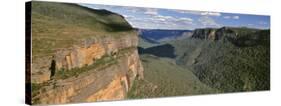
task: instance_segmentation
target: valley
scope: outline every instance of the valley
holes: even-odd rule
[[[270,29],[265,28],[235,27],[224,26],[220,27],[200,27],[190,30],[188,26],[171,28],[170,25],[165,29],[156,29],[135,26],[134,21],[136,20],[142,25],[141,20],[136,19],[132,21],[130,16],[125,15],[128,9],[120,7],[114,7],[123,11],[112,12],[108,8],[112,6],[105,6],[106,9],[91,7],[96,5],[32,1],[30,5],[32,8],[29,15],[31,16],[29,22],[31,28],[29,38],[25,40],[31,44],[31,53],[26,54],[26,99],[28,104],[42,105],[72,103],[105,101],[148,98],[211,94],[270,90]],[[135,9],[140,13],[131,13],[137,16],[143,15],[142,19],[149,19],[146,26],[152,23],[161,27],[168,21],[172,21],[174,26],[190,24],[195,21],[190,18],[176,18],[171,16],[144,14],[144,9]],[[173,11],[161,10],[169,13]],[[101,4],[96,7],[102,7]]]
[[[216,29],[198,29],[193,32],[192,36],[181,39],[172,39],[160,42],[156,46],[155,43],[150,43],[152,47],[146,48],[139,47],[139,52],[141,60],[144,66],[144,70],[145,80],[136,82],[133,91],[129,92],[129,97],[136,98],[157,97],[181,95],[187,95],[225,93],[233,92],[266,90],[270,89],[269,84],[269,30],[263,30],[244,28],[223,27]],[[185,83],[189,83],[189,84],[177,85],[178,82]],[[168,92],[173,90],[175,92]],[[187,87],[183,86],[187,85]]]

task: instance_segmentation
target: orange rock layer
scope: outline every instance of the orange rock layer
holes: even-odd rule
[[[63,103],[84,102],[95,101],[114,100],[118,100],[126,98],[126,94],[129,90],[133,83],[136,78],[143,78],[143,68],[136,48],[137,44],[137,36],[132,37],[126,37],[118,40],[108,39],[104,41],[98,42],[92,42],[84,46],[58,50],[53,57],[48,57],[49,61],[53,60],[55,61],[57,72],[61,69],[65,69],[69,70],[73,68],[78,68],[92,64],[106,55],[111,56],[115,58],[117,62],[116,64],[106,65],[106,63],[82,73],[77,76],[73,76],[66,79],[50,80],[45,78],[42,82],[46,82],[45,80],[50,84],[42,88],[41,87],[39,94],[33,97],[33,101],[42,104],[59,104]],[[44,73],[41,75],[50,75],[49,71],[45,71],[49,74]],[[122,54],[123,56],[119,57],[115,55],[119,54],[118,55]],[[132,47],[133,48],[126,51],[126,49]],[[41,83],[36,78],[34,75],[35,80]]]

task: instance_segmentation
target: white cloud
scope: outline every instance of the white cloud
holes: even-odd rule
[[[141,11],[145,11],[143,9],[139,8],[132,7],[128,7],[124,6],[125,7],[120,7],[121,10],[126,11],[133,13],[140,12]]]
[[[233,16],[233,19],[239,19],[241,17],[237,16]]]
[[[202,16],[204,17],[201,17],[197,20],[205,27],[220,27],[220,23],[219,25],[216,21],[215,23],[215,20],[210,17],[206,16]]]
[[[253,26],[255,24],[246,24],[249,26]]]
[[[134,18],[134,16],[128,15],[122,15],[126,18]]]
[[[227,19],[239,19],[241,17],[237,16],[225,16],[222,18]]]
[[[194,26],[193,19],[188,17],[184,17],[178,18],[180,17],[167,16],[161,15],[157,14],[159,15],[147,15],[144,17],[137,17],[127,19],[130,20],[130,24],[131,24],[135,27],[141,28],[154,29],[152,28],[165,29],[193,29],[193,24]]]
[[[201,15],[214,16],[220,16],[222,15],[218,12],[201,12]]]
[[[175,17],[169,16],[157,15],[153,18],[158,18],[167,20],[168,19],[173,19]]]
[[[169,24],[176,23],[190,23],[194,20],[192,18],[184,17],[176,18],[178,17],[166,16],[161,15],[157,14],[159,15],[150,16],[150,20],[153,21],[165,21],[167,23],[171,23]]]
[[[225,16],[222,18],[226,19],[230,19],[232,17],[230,16]]]
[[[153,9],[149,8],[150,9],[146,9],[146,12],[145,10],[144,14],[151,15],[157,15],[158,13],[157,9]]]
[[[146,28],[151,29],[155,28],[160,29],[192,29],[200,27],[216,27],[220,26],[219,24],[215,22],[212,18],[221,16],[221,13],[217,12],[210,12],[194,11],[174,10],[170,10],[178,13],[196,15],[201,17],[200,19],[188,17],[191,15],[184,15],[179,16],[175,15],[167,16],[163,14],[159,13],[158,9],[152,8],[147,8],[127,7],[112,6],[100,5],[89,5],[93,8],[107,9],[114,12],[122,14],[125,18],[133,27],[138,28]]]
[[[198,15],[202,15],[202,12],[198,11],[194,11],[184,10],[173,10],[176,12],[184,14],[189,14]]]
[[[193,19],[185,17],[181,18],[179,18],[179,20],[186,21],[193,21]]]
[[[263,25],[267,25],[269,23],[262,21],[260,21],[259,24]]]
[[[171,10],[177,12],[177,13],[188,14],[198,15],[209,16],[221,16],[221,13],[219,12],[213,12],[201,11],[197,11],[183,10]]]

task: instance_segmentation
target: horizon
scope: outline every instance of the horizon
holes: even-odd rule
[[[202,11],[180,10],[171,9],[153,8],[136,7],[124,6],[104,5],[96,4],[78,4],[92,9],[103,9],[122,15],[134,29],[149,29],[172,30],[191,30],[205,28],[210,28],[233,27],[242,27],[260,29],[270,29],[270,16],[264,15],[256,15],[244,14],[228,13],[218,12]]]
[[[250,29],[265,30],[270,30],[270,28],[256,28],[244,26],[237,26],[239,27],[231,26],[222,26],[220,27],[215,28],[213,27],[208,27],[202,28],[188,29],[164,29],[150,28],[152,29],[146,28],[147,29],[143,28],[135,28],[133,29],[147,30],[187,30],[192,31],[198,29],[219,29],[224,27],[229,28],[245,28]]]

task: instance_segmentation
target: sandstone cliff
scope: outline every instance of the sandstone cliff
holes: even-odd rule
[[[233,36],[237,35],[237,32],[234,32],[232,29],[234,28],[223,27],[221,28],[209,28],[199,29],[195,29],[192,36],[193,38],[206,39],[216,41],[214,40],[219,40],[225,36]]]
[[[137,33],[126,21],[122,16],[105,10],[94,10],[74,4],[51,3],[37,2],[32,2],[32,48],[31,82],[32,88],[32,104],[55,104],[75,102],[84,102],[110,100],[118,100],[126,98],[126,94],[136,78],[143,79],[143,68],[137,51],[138,39]],[[74,22],[80,17],[84,17],[83,20],[79,20],[79,23]],[[84,22],[87,19],[91,21]]]
[[[250,28],[242,27],[223,27],[221,28],[212,28],[198,29],[194,30],[192,37],[193,38],[204,39],[206,40],[217,41],[219,40],[228,41],[239,47],[244,46],[244,47],[247,46],[260,45],[261,43],[262,42],[267,43],[268,41],[268,34],[269,30],[263,30]]]
[[[105,63],[87,71],[79,74],[79,75],[70,77],[65,79],[57,79],[48,81],[43,83],[48,83],[47,86],[43,86],[38,92],[38,94],[33,97],[34,101],[43,104],[55,104],[59,103],[80,102],[94,101],[111,100],[117,100],[125,98],[127,93],[133,82],[137,78],[143,78],[143,71],[141,63],[139,60],[138,54],[135,48],[125,48],[118,51],[114,61],[116,60],[116,62],[111,62]],[[117,54],[121,52],[123,54]],[[71,71],[70,69],[65,71]],[[64,59],[67,61],[67,58]]]

